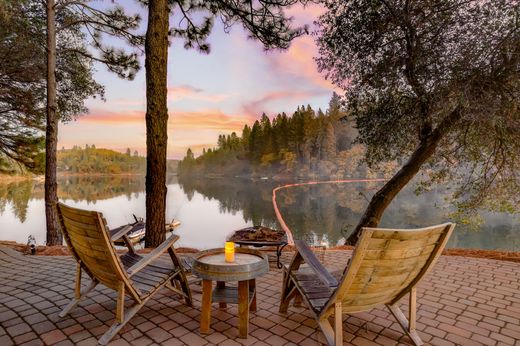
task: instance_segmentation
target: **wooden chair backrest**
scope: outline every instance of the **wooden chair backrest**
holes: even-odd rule
[[[106,286],[115,290],[120,288],[121,283],[126,283],[128,286],[128,278],[117,255],[106,228],[106,222],[101,213],[93,211],[88,211],[69,207],[62,203],[57,204],[59,220],[64,237],[71,252],[81,266],[83,270],[87,272],[91,278],[97,280]]]
[[[455,226],[452,222],[440,225],[412,230],[369,228],[364,228],[355,249],[351,260],[335,293],[331,300],[342,301],[343,312],[354,312],[365,311],[380,304],[393,304],[411,290],[434,264],[442,252]]]

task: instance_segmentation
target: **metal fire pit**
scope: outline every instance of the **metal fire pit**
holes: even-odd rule
[[[270,246],[276,247],[276,260],[277,268],[282,268],[282,265],[280,261],[280,257],[283,249],[288,243],[287,238],[287,234],[283,231],[275,230],[261,226],[254,226],[245,228],[235,231],[228,241],[232,241],[241,246],[263,247]]]

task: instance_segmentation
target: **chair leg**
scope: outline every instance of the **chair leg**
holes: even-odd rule
[[[416,289],[417,288],[413,287],[410,292],[409,301],[409,326],[408,330],[410,331],[416,329],[416,313],[417,309],[416,298]]]
[[[343,323],[342,319],[343,315],[342,310],[342,303],[340,302],[336,302],[334,306],[334,332],[335,344],[338,345],[342,345],[343,343]]]
[[[184,294],[186,305],[191,306],[189,307],[193,306],[192,299],[191,290],[190,290],[189,286],[185,273],[181,270],[179,274],[180,277],[178,279],[181,287]]]
[[[294,298],[294,293],[293,293],[295,289],[294,284],[292,281],[290,273],[298,270],[300,266],[303,262],[303,258],[299,252],[296,252],[293,257],[288,267],[283,267],[283,281],[279,312],[287,312],[288,306],[292,298]]]
[[[334,329],[332,326],[327,317],[317,321],[318,325],[323,333],[326,339],[329,346],[338,346],[343,345],[343,323],[342,316],[343,318],[342,308],[342,304],[343,303],[339,302],[334,304]]]
[[[282,282],[282,288],[280,300],[279,312],[283,313],[287,312],[288,306],[287,297],[289,293],[289,289],[290,279],[288,276],[287,269],[283,267],[282,271],[283,275]]]
[[[78,299],[81,297],[81,279],[82,271],[81,266],[78,262],[77,267],[76,277],[75,294],[75,298]]]
[[[297,289],[288,272],[287,268],[283,268],[283,282],[280,303],[279,312],[286,313],[288,309],[290,302],[294,298],[300,295]]]
[[[120,323],[123,321],[124,313],[125,292],[125,287],[123,282],[120,282],[118,292],[117,302],[116,311],[116,321]]]
[[[129,308],[128,308],[126,312],[122,317],[121,321],[116,320],[110,328],[97,342],[101,345],[107,345],[110,341],[124,326],[140,309],[145,303],[145,301],[139,303],[135,303]]]
[[[392,305],[388,304],[387,306],[405,333],[409,336],[412,341],[416,346],[420,346],[424,344],[420,338],[416,330],[416,289],[415,287],[410,290],[409,305],[409,321],[406,317],[400,308],[396,304]]]
[[[59,317],[65,317],[80,301],[83,297],[84,297],[93,289],[98,285],[98,281],[92,281],[88,287],[82,292],[81,292],[78,297],[77,292],[75,294],[75,298],[71,299],[71,300],[63,309],[59,314]]]
[[[295,297],[299,297],[299,293],[296,287],[293,285],[294,286],[290,289],[286,289],[286,292],[282,294],[282,298],[280,303],[279,312],[284,313],[286,313],[288,309],[290,303]]]
[[[193,306],[192,299],[191,291],[189,287],[189,284],[179,257],[177,256],[172,247],[168,248],[168,252],[176,268],[180,268],[179,272],[175,277],[178,281],[181,287],[184,294],[186,304],[189,306]]]
[[[327,318],[325,318],[325,319],[317,321],[318,325],[323,333],[327,341],[328,346],[337,346],[341,345],[341,343],[337,345],[336,345],[335,340],[335,332]]]
[[[299,291],[296,290],[296,294],[294,296],[294,307],[301,307],[302,305],[302,297]]]

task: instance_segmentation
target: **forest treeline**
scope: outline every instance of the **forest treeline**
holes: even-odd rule
[[[85,174],[146,174],[146,157],[140,156],[138,152],[127,148],[125,153],[103,148],[96,148],[95,144],[89,145],[87,144],[84,148],[76,145],[69,149],[62,148],[58,151],[57,160],[57,173]],[[44,172],[44,154],[42,153],[35,158],[35,165],[31,172],[13,161],[4,160],[3,172],[9,175],[24,175],[31,176],[32,173],[41,174]],[[167,172],[170,174],[177,172],[179,160],[167,160]]]
[[[234,132],[228,135],[219,135],[217,148],[204,148],[200,156],[195,157],[192,150],[188,149],[187,154],[179,164],[179,175],[209,176],[213,175],[232,176],[248,176],[257,177],[268,176],[276,178],[312,177],[333,178],[360,177],[375,176],[376,174],[362,164],[365,150],[363,146],[356,143],[357,132],[353,121],[342,107],[339,96],[334,93],[325,112],[320,109],[316,111],[309,105],[300,107],[290,116],[285,113],[279,113],[271,120],[265,113],[251,126],[245,125],[240,136]],[[390,162],[378,171],[382,174],[396,167]]]
[[[83,148],[75,146],[71,149],[62,149],[58,151],[58,157],[57,170],[61,173],[78,173],[82,174],[95,173],[110,174],[133,173],[145,173],[146,169],[146,158],[139,156],[137,150],[133,154],[129,148],[126,153],[122,153],[108,149],[96,148],[95,145],[87,145]]]
[[[132,152],[129,148],[123,153],[108,149],[96,148],[95,145],[87,145],[83,148],[75,145],[72,149],[66,149],[62,148],[58,153],[58,158],[57,169],[59,173],[97,174],[146,174],[146,158],[139,155],[137,151]],[[169,173],[176,173],[178,162],[177,160],[168,160],[167,169]]]

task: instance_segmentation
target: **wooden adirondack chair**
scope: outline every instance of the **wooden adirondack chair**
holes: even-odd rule
[[[365,311],[380,305],[386,305],[406,333],[415,345],[423,344],[416,330],[416,286],[437,260],[445,246],[455,226],[452,222],[440,225],[412,230],[364,228],[350,260],[339,280],[328,272],[317,259],[309,247],[302,241],[295,241],[297,251],[289,267],[285,267],[280,308],[280,312],[286,312],[292,298],[303,299],[312,312],[325,336],[329,345],[342,345],[342,314]],[[408,320],[397,304],[405,294],[409,294],[409,316]],[[304,261],[311,270],[298,269]],[[328,320],[334,314],[334,329]]]
[[[179,236],[171,236],[164,242],[144,257],[136,253],[126,235],[132,228],[131,224],[112,233],[107,230],[106,222],[101,213],[92,211],[87,211],[69,207],[59,202],[57,208],[62,231],[70,251],[77,262],[77,269],[75,291],[75,296],[58,316],[63,317],[69,313],[90,291],[100,283],[118,292],[116,312],[116,320],[109,330],[97,341],[103,345],[107,344],[118,332],[160,288],[166,286],[183,297],[188,305],[192,305],[191,293],[179,259],[173,249],[173,245]],[[112,241],[122,237],[127,243],[129,251],[119,257],[116,252]],[[91,283],[81,292],[81,282],[82,270],[91,278]],[[125,311],[125,296],[129,296],[133,301],[132,305]],[[169,255],[162,255],[167,251]]]

